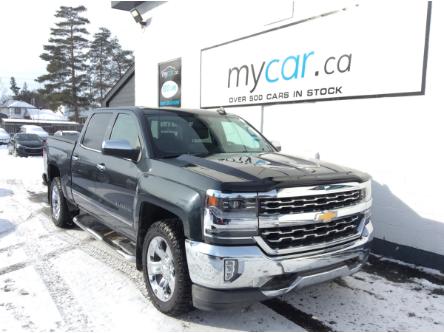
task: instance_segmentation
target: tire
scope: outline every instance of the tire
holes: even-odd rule
[[[142,255],[144,280],[152,303],[159,311],[168,315],[175,316],[186,313],[192,310],[191,283],[189,276],[185,252],[185,239],[182,230],[180,221],[177,219],[167,219],[157,222],[152,225],[145,236]],[[168,244],[172,258],[169,258],[168,249],[164,251],[167,262],[174,267],[174,284],[172,293],[171,286],[167,285],[170,291],[169,299],[162,300],[153,289],[152,283],[156,285],[163,273],[149,275],[148,268],[149,265],[148,260],[153,263],[155,259],[160,259],[159,263],[163,261],[157,255],[151,256],[152,250],[156,243],[159,244],[159,240],[161,245]],[[163,289],[162,295],[164,295],[165,289]],[[151,250],[150,243],[153,243]]]
[[[50,192],[49,198],[51,209],[51,217],[53,222],[57,227],[62,228],[71,228],[73,225],[71,214],[70,214],[67,203],[62,191],[61,182],[59,177],[55,177],[52,181],[49,188]]]

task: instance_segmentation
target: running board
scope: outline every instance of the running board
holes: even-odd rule
[[[136,244],[127,238],[109,228],[90,215],[86,214],[81,214],[73,218],[73,222],[79,227],[85,231],[89,232],[92,235],[98,240],[102,241],[113,249],[125,259],[131,262],[136,262]]]

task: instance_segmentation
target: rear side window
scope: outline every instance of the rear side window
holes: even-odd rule
[[[101,151],[102,147],[102,143],[104,139],[107,128],[112,115],[113,114],[107,113],[95,113],[91,118],[82,141],[82,143],[85,147],[96,150]]]

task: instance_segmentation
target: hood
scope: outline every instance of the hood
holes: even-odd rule
[[[301,158],[278,153],[265,153],[261,154],[219,154],[213,155],[203,158],[190,155],[182,155],[176,159],[184,163],[182,166],[194,172],[221,182],[221,189],[229,191],[239,191],[243,190],[248,191],[266,191],[276,188],[303,186],[337,183],[342,182],[363,182],[369,179],[368,175],[358,171],[321,161]]]

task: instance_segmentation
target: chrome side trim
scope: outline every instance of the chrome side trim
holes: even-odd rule
[[[98,153],[102,153],[101,151],[91,148],[84,146],[82,142],[80,145],[80,146],[85,149],[88,150],[93,151]]]

